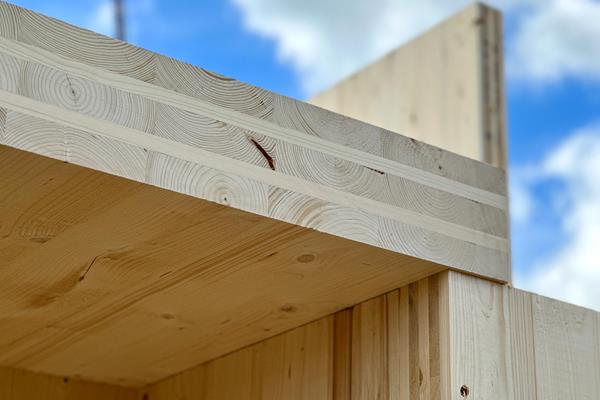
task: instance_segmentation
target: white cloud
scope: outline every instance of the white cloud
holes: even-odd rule
[[[472,2],[467,0],[299,0],[232,0],[242,10],[247,28],[276,42],[280,59],[293,65],[298,72],[306,92],[311,93],[324,88],[354,71]],[[492,0],[488,2],[501,9],[516,22],[514,35],[509,36],[515,40],[508,43],[508,76],[535,80],[556,79],[566,75],[580,75],[600,77],[600,2],[592,0]]]
[[[600,78],[600,2],[593,0],[553,0],[542,3],[520,21],[520,26],[513,43],[509,43],[509,61],[508,65],[510,76],[548,80],[555,80],[567,75],[591,78]]]
[[[456,10],[470,2],[466,0],[436,1],[381,0],[359,1],[333,0],[233,0],[243,11],[247,28],[252,31],[276,41],[280,59],[291,64],[297,68],[306,90],[312,92],[325,86],[347,75],[359,67],[373,60]]]
[[[509,190],[510,196],[510,206],[511,222],[514,224],[523,224],[528,223],[535,206],[535,200],[528,187],[531,182],[532,171],[528,168],[515,168],[510,170],[510,186]]]
[[[552,193],[553,204],[542,204],[541,206],[551,208],[558,214],[560,225],[555,227],[555,234],[565,238],[563,243],[557,248],[548,248],[547,254],[533,265],[534,271],[531,275],[516,284],[520,287],[552,297],[600,310],[600,243],[600,123],[576,132],[560,145],[541,163],[535,184],[539,185],[550,180],[557,181],[561,186],[561,190]]]

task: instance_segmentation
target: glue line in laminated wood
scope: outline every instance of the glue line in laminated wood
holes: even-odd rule
[[[25,114],[77,130],[77,136],[106,138],[97,154],[117,158],[114,147],[138,154],[139,165],[119,169],[121,176],[153,184],[142,176],[148,151],[251,180],[266,188],[290,191],[296,196],[327,202],[337,207],[348,208],[375,228],[372,244],[500,280],[508,279],[506,204],[503,173],[427,146],[417,146],[408,139],[266,92],[116,41],[4,4],[8,27],[12,20],[15,31],[9,29],[2,40],[2,68],[5,73],[3,105],[9,114]],[[23,131],[18,136],[8,135],[5,144],[63,159],[76,151],[61,137],[37,136],[33,147]],[[195,93],[179,93],[192,76],[203,84]],[[357,238],[330,225],[316,228],[352,239]],[[70,157],[84,166],[110,161]],[[241,208],[280,219],[286,214],[247,208]],[[48,149],[63,145],[65,149],[57,153],[44,150],[39,140],[46,140]],[[457,255],[455,259],[436,249],[443,245]],[[95,42],[104,46],[92,46],[104,56],[92,57],[90,46]],[[399,239],[405,235],[426,237],[426,241]],[[386,232],[398,233],[399,237],[385,238]],[[131,68],[144,73],[143,78],[134,73]],[[180,83],[173,82],[173,76],[180,76]],[[106,172],[114,173],[117,169],[105,168]],[[464,169],[459,173],[453,172],[454,167]],[[171,190],[175,185],[164,182]]]
[[[331,112],[0,2],[0,325],[0,365],[133,387],[148,384],[262,341],[450,268],[504,283],[510,278],[505,173],[499,169]],[[444,379],[443,366],[431,360],[446,352],[443,336],[431,331],[448,324],[433,317],[439,314],[436,286],[422,283],[385,300],[376,300],[355,311],[356,318],[337,316],[288,341],[273,340],[274,346],[303,367],[291,380],[299,383],[305,376],[324,384],[319,370],[336,375],[336,384],[327,383],[327,394],[340,398],[361,393],[371,395],[401,380],[418,381],[422,371],[404,368],[416,363],[426,370],[427,394],[437,393]],[[333,352],[341,357],[332,364],[304,360],[295,343],[316,342],[313,352]],[[380,359],[369,351],[385,348],[400,354],[408,343],[417,348],[407,359]],[[370,375],[348,370],[351,359],[359,359],[384,375]],[[260,366],[281,379],[286,379],[280,364]],[[402,332],[400,336],[375,328],[382,324]],[[384,317],[386,307],[399,310],[397,318]],[[322,344],[317,338],[333,334],[338,340]],[[260,386],[275,397],[281,387]],[[406,307],[412,308],[412,320],[406,320]]]

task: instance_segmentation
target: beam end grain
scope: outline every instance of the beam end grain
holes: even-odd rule
[[[0,364],[135,386],[154,381],[260,341],[446,269],[451,268],[501,281],[509,280],[507,206],[504,173],[498,169],[416,141],[67,24],[0,1],[0,259],[0,304],[4,328],[0,334]],[[423,300],[417,313],[422,316],[436,307]],[[419,286],[417,298],[430,289]],[[432,376],[429,390],[437,384]]]

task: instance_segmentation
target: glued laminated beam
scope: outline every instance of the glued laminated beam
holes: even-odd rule
[[[498,167],[506,168],[506,138],[503,72],[502,18],[500,12],[480,3],[476,3],[333,86],[318,94],[309,101],[313,104],[425,142],[468,157],[486,162]]]
[[[0,270],[0,365],[133,386],[152,382],[335,312],[414,281],[449,268],[505,283],[509,278],[505,174],[501,170],[301,102],[296,101],[40,15],[0,1],[0,258],[3,264]]]

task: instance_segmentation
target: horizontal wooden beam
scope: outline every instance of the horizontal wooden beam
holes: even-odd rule
[[[145,176],[152,155],[159,154],[169,163],[187,163],[230,175],[255,188],[238,203],[227,202],[232,206],[425,259],[499,280],[506,280],[509,274],[506,211],[505,177],[502,172],[485,165],[275,94],[252,87],[123,43],[2,3],[1,16],[7,29],[0,41],[0,67],[3,76],[0,100],[6,122],[3,144],[93,168],[102,163],[104,171],[135,180],[185,192],[185,176],[172,176],[167,183],[152,181]],[[365,227],[365,232],[357,238],[350,229],[326,222],[319,224],[292,217],[298,213],[276,211],[279,194],[325,205],[346,213]],[[23,131],[23,126],[34,125],[42,120],[54,134]],[[77,157],[77,151],[86,151],[104,160]],[[404,231],[428,240],[406,240]]]
[[[501,170],[301,102],[293,100],[43,16],[0,1],[0,259],[0,311],[5,329],[0,331],[0,365],[133,386],[149,383],[273,336],[443,270],[451,268],[505,283],[510,276],[505,174]]]

